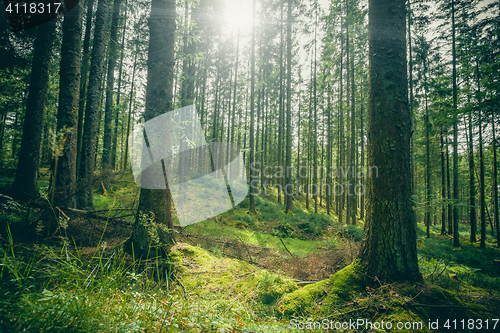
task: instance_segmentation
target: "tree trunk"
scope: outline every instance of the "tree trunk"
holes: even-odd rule
[[[427,71],[426,59],[424,55],[423,60],[424,71],[423,76],[424,76],[425,104],[425,129],[426,151],[426,176],[425,181],[426,185],[425,198],[425,216],[426,234],[427,238],[430,238],[430,223],[431,187],[430,152],[430,124],[429,119],[428,96]]]
[[[457,98],[456,56],[455,35],[455,10],[454,8],[455,0],[452,0],[452,64],[453,68],[452,72],[453,76],[453,111],[454,115],[453,130],[453,136],[454,140],[453,145],[453,196],[454,200],[453,211],[453,247],[460,247],[458,224],[458,209],[459,191],[458,168],[458,121]]]
[[[175,0],[152,0],[151,15],[149,21],[150,40],[149,45],[147,66],[148,70],[147,74],[146,103],[144,116],[145,122],[173,109],[173,77],[175,61],[174,54],[176,19],[176,11]],[[125,246],[130,253],[132,244],[136,257],[146,257],[154,254],[150,247],[154,245],[171,245],[175,241],[172,232],[173,226],[171,196],[167,181],[165,181],[166,189],[158,190],[141,188],[139,204],[131,238]],[[151,225],[145,224],[144,220],[146,216],[153,217],[154,221]],[[151,235],[151,229],[155,230],[158,238],[154,239]],[[166,164],[162,163],[164,171]]]
[[[446,185],[445,162],[444,153],[445,155],[444,147],[444,143],[442,131],[441,130],[440,136],[441,154],[440,152],[441,158],[441,194],[442,202],[441,227],[441,235],[445,235],[446,233],[446,207],[445,203],[447,198],[446,195]]]
[[[317,155],[317,147],[318,133],[317,129],[318,125],[317,112],[317,44],[316,46],[317,40],[318,12],[318,8],[316,6],[315,36],[314,41],[314,72],[313,89],[314,111],[314,123],[313,121],[314,129],[314,133],[313,138],[314,142],[313,147],[313,175],[312,173],[313,180],[312,182],[314,186],[313,194],[314,202],[314,212],[318,214],[318,185],[317,164],[318,160]]]
[[[84,39],[82,55],[81,68],[80,91],[78,117],[77,130],[77,148],[76,153],[77,157],[76,164],[76,169],[77,181],[78,179],[81,154],[82,141],[83,133],[84,113],[86,101],[87,84],[90,62],[90,45],[94,0],[88,0],[87,4],[86,23],[85,35]]]
[[[291,152],[292,140],[291,138],[292,134],[291,117],[292,119],[291,110],[291,84],[292,78],[291,74],[292,54],[292,18],[293,20],[292,11],[292,0],[288,0],[288,9],[287,32],[287,104],[286,113],[287,111],[286,120],[287,131],[286,138],[286,180],[285,184],[286,206],[286,212],[290,211],[291,213],[293,210],[293,205],[292,198],[293,194],[291,189],[292,187],[291,174],[292,173],[288,171],[291,170]]]
[[[476,192],[474,172],[474,156],[473,143],[472,120],[471,112],[469,109],[469,122],[468,126],[469,134],[469,149],[468,153],[469,161],[469,190],[470,220],[471,229],[470,236],[470,242],[473,243],[477,241],[476,236],[477,231],[476,216],[475,198]]]
[[[253,0],[252,30],[251,41],[251,71],[250,106],[250,149],[250,156],[249,160],[250,174],[250,212],[255,213],[255,192],[257,185],[258,178],[254,174],[253,166],[255,153],[254,132],[255,121],[254,117],[255,111],[255,57],[255,30],[256,0]]]
[[[449,161],[449,147],[448,136],[446,136],[446,162],[447,184],[448,205],[447,209],[448,213],[448,233],[449,235],[453,234],[453,217],[451,191],[451,181]]]
[[[364,134],[363,101],[363,90],[364,86],[363,83],[360,90],[361,94],[361,99],[360,122],[361,144],[361,168],[365,171],[365,151]],[[365,179],[366,175],[364,173],[360,180],[361,187],[360,202],[360,219],[364,220],[365,214]]]
[[[281,169],[283,166],[282,161],[283,139],[283,123],[284,125],[283,116],[283,96],[284,92],[283,85],[283,71],[284,73],[283,64],[284,63],[283,56],[283,47],[284,41],[283,32],[284,10],[284,0],[280,0],[281,7],[280,12],[281,17],[280,18],[280,79],[279,102],[279,110],[278,133],[278,169]],[[278,204],[281,204],[282,197],[281,194],[283,186],[283,182],[282,177],[279,177],[278,184]]]
[[[112,139],[111,156],[111,169],[115,171],[116,165],[117,146],[118,132],[118,128],[120,109],[120,103],[122,82],[123,64],[125,44],[126,27],[128,10],[127,6],[128,4],[128,0],[126,0],[125,5],[125,11],[123,27],[122,39],[120,47],[120,60],[118,80],[117,97],[116,104],[116,108],[114,116],[114,123]],[[123,143],[123,122],[122,124],[122,145]]]
[[[81,45],[82,23],[83,3],[79,2],[73,9],[65,14],[63,26],[63,39],[61,51],[60,76],[59,106],[57,117],[57,132],[62,141],[58,146],[56,156],[55,171],[54,206],[75,208],[76,159],[78,103],[80,84]]]
[[[354,65],[354,52],[351,56],[351,65],[350,63],[351,71],[351,132],[350,155],[350,165],[351,169],[350,176],[350,183],[352,187],[352,191],[349,199],[351,203],[350,206],[351,223],[354,225],[356,224],[356,213],[357,209],[356,204],[356,194],[357,190],[355,190],[356,179],[355,175],[356,157],[356,150],[357,152],[356,142],[355,117],[356,119],[355,104],[355,83],[354,72],[355,74]],[[349,185],[348,190],[349,192]]]
[[[56,22],[52,20],[38,27],[35,41],[32,67],[25,118],[23,128],[21,144],[15,178],[12,187],[12,194],[14,198],[22,200],[33,199],[37,198],[39,195],[36,182],[39,166],[40,154],[40,150],[46,95],[49,83],[49,71],[52,55],[55,34]],[[1,122],[3,127],[7,110],[5,110]]]
[[[493,196],[492,194],[493,201],[494,223],[496,227],[497,243],[497,247],[500,247],[500,236],[499,215],[498,192],[498,186],[497,155],[496,137],[495,124],[495,115],[496,114],[492,113],[492,132],[493,138],[492,142],[493,156]]]
[[[131,127],[132,109],[134,86],[137,61],[138,50],[136,48],[136,52],[134,56],[134,62],[132,75],[131,86],[129,101],[128,111],[127,130],[126,134],[125,151],[123,165],[123,170],[127,170],[127,165],[129,149],[129,145],[128,138],[130,133]]]
[[[338,216],[339,224],[342,225],[343,223],[344,194],[344,181],[343,177],[344,171],[345,150],[344,141],[344,125],[343,102],[343,38],[342,29],[340,32],[341,36],[340,37],[341,46],[340,44],[340,66],[339,71],[340,75],[339,98],[339,131],[340,129],[339,138],[339,167],[337,168],[337,172],[339,176],[338,181],[342,188],[341,194],[338,196],[339,202],[339,209]]]
[[[106,34],[108,18],[108,0],[99,0],[96,15],[96,21],[91,63],[88,86],[84,125],[82,141],[81,158],[79,168],[79,184],[81,191],[77,197],[77,206],[81,209],[93,209],[93,190],[95,159],[99,121],[100,117],[99,108],[101,87],[103,79],[103,67],[105,59],[106,39]]]
[[[111,171],[111,155],[113,115],[114,76],[117,54],[118,44],[117,40],[118,26],[118,22],[121,0],[114,0],[112,21],[111,24],[111,30],[109,42],[109,52],[106,94],[106,101],[104,115],[104,132],[103,141],[102,164],[102,172],[104,188],[108,188],[110,186],[109,179],[109,174]]]
[[[367,165],[381,167],[379,177],[370,177],[367,181],[367,205],[365,229],[360,255],[367,276],[387,281],[414,281],[421,280],[418,265],[416,245],[416,231],[414,227],[414,217],[411,198],[411,177],[410,158],[411,116],[409,111],[407,77],[406,46],[406,25],[405,2],[400,0],[369,0],[369,78],[370,90],[368,109],[368,126]]]

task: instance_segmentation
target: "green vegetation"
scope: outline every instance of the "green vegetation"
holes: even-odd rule
[[[340,227],[335,220],[321,214],[309,218],[326,221],[320,235],[314,236],[296,227],[307,214],[296,208],[294,215],[285,214],[279,205],[264,197],[257,197],[256,202],[257,214],[249,214],[245,202],[237,208],[209,221],[189,226],[178,235],[178,244],[173,247],[167,257],[156,257],[141,261],[122,251],[123,238],[102,239],[93,247],[78,246],[71,237],[67,238],[78,225],[60,226],[59,233],[62,241],[47,240],[33,245],[16,242],[9,229],[3,234],[2,247],[0,326],[10,331],[64,332],[145,331],[192,332],[214,331],[219,332],[291,332],[290,319],[300,322],[328,319],[336,321],[370,317],[372,321],[421,322],[425,324],[420,332],[430,331],[425,325],[431,320],[449,318],[492,318],[498,315],[499,269],[493,262],[500,252],[492,246],[482,249],[463,241],[461,249],[453,249],[450,238],[433,234],[432,239],[426,239],[423,226],[419,225],[419,265],[425,281],[417,284],[383,284],[375,288],[366,286],[358,259],[319,282],[302,281],[280,261],[262,268],[251,263],[245,251],[240,252],[240,260],[228,257],[216,246],[202,248],[184,243],[196,235],[210,237],[216,235],[249,246],[275,249],[281,256],[296,260],[287,250],[304,261],[311,256],[326,256],[325,250],[346,251],[346,247],[359,242],[360,226]],[[108,208],[121,207],[123,201],[133,200],[133,191],[110,191],[101,195]],[[26,207],[5,200],[2,207],[4,216],[10,216],[10,225],[14,226],[25,217]],[[280,222],[297,231],[295,236],[281,238],[287,246],[285,250],[279,236],[270,234]],[[130,178],[126,175],[120,175],[111,183]],[[256,252],[252,252],[254,262],[260,258]],[[247,223],[244,228],[238,225],[241,220]],[[113,219],[107,223],[111,229]]]

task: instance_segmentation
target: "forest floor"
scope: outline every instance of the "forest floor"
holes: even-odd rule
[[[268,191],[268,195],[256,197],[256,215],[248,213],[248,198],[230,211],[206,221],[183,228],[176,228],[176,244],[167,256],[140,260],[123,251],[121,246],[130,234],[139,191],[130,172],[113,175],[110,189],[98,189],[95,193],[96,212],[91,214],[76,210],[57,214],[58,208],[28,207],[1,195],[0,200],[1,227],[0,332],[289,332],[306,330],[312,332],[338,331],[351,332],[391,331],[410,332],[445,332],[500,331],[500,252],[491,236],[484,250],[468,241],[468,226],[462,222],[460,231],[462,247],[453,249],[451,237],[440,235],[440,226],[431,226],[431,238],[427,239],[422,225],[418,225],[418,256],[423,282],[367,285],[356,258],[362,237],[363,220],[358,220],[357,225],[339,226],[337,214],[327,215],[323,203],[315,215],[313,199],[308,210],[303,195],[294,198],[294,214],[285,214],[282,205],[277,204],[276,192]],[[48,235],[41,222],[59,215],[57,231]],[[39,183],[42,194],[48,188],[48,179],[42,178]],[[7,187],[9,179],[1,178],[0,187]],[[26,233],[29,228],[37,232]]]

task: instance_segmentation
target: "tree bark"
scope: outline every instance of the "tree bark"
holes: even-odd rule
[[[173,82],[175,59],[174,55],[176,20],[176,13],[175,0],[153,0],[151,7],[151,15],[149,21],[150,38],[149,45],[147,67],[148,68],[146,94],[145,122],[173,109]],[[150,247],[154,245],[172,245],[175,241],[172,231],[173,227],[171,196],[167,181],[165,190],[155,190],[141,188],[139,204],[132,235],[125,246],[130,253],[132,243],[136,257],[144,257],[154,254]],[[154,219],[155,224],[151,225],[144,224],[144,214]],[[151,228],[155,229],[159,239],[153,239],[150,232]]]
[[[441,235],[445,235],[446,233],[446,207],[445,203],[447,199],[446,194],[446,187],[445,160],[444,156],[445,152],[444,147],[444,143],[442,131],[441,130],[440,137],[440,144],[441,150],[440,154],[441,158],[441,197],[443,204],[442,202],[441,225]]]
[[[364,265],[365,274],[370,277],[388,281],[414,281],[421,280],[418,265],[416,246],[416,234],[411,197],[410,139],[411,135],[411,118],[408,99],[406,48],[406,29],[405,0],[369,0],[369,30],[370,90],[368,108],[368,126],[367,165],[380,167],[379,177],[369,177],[367,181],[367,202],[366,221],[360,257]]]
[[[459,190],[458,167],[458,121],[457,98],[457,80],[456,67],[455,24],[455,8],[454,10],[455,0],[452,0],[452,57],[453,101],[453,111],[454,115],[453,130],[453,140],[454,138],[453,147],[453,196],[454,200],[453,209],[453,247],[460,247],[458,224],[458,210]]]
[[[120,111],[120,106],[121,92],[122,82],[123,64],[125,44],[126,27],[128,10],[127,6],[129,1],[125,1],[125,13],[124,17],[123,28],[122,39],[120,47],[120,63],[119,68],[118,83],[116,105],[116,109],[114,115],[114,123],[112,139],[111,154],[111,169],[115,170],[116,166],[117,154],[118,128]],[[122,124],[122,140],[123,138],[123,122]],[[122,141],[122,150],[123,148],[123,139]]]
[[[93,46],[85,112],[85,117],[82,141],[81,158],[79,168],[79,185],[81,189],[77,197],[77,206],[81,209],[93,209],[93,190],[95,159],[99,121],[101,116],[99,112],[101,87],[103,79],[103,67],[105,59],[106,39],[107,32],[106,31],[108,19],[108,0],[99,0],[96,15],[96,20]]]
[[[500,247],[500,235],[499,214],[498,191],[498,186],[497,155],[496,137],[495,124],[495,115],[496,114],[492,113],[492,132],[493,138],[492,142],[493,156],[493,205],[494,223],[496,227],[497,241],[497,247]]]
[[[469,159],[469,190],[470,220],[471,229],[470,236],[470,242],[473,243],[477,241],[476,236],[477,231],[476,216],[475,198],[476,192],[474,172],[474,154],[473,143],[472,120],[471,112],[469,109],[469,124],[468,128],[469,132],[469,147],[468,151]]]
[[[292,188],[291,171],[291,152],[292,140],[291,138],[292,134],[291,117],[292,119],[291,110],[291,100],[292,102],[291,93],[291,84],[292,78],[291,74],[292,52],[292,22],[293,18],[292,11],[292,0],[288,0],[288,9],[287,32],[287,93],[286,124],[287,128],[286,141],[286,180],[285,184],[286,208],[286,213],[293,211],[293,204],[292,200],[293,196],[291,188]]]
[[[14,198],[22,200],[33,199],[37,198],[39,194],[36,183],[39,166],[41,141],[43,122],[43,116],[45,108],[45,100],[49,82],[49,71],[52,55],[55,34],[56,22],[52,20],[38,27],[35,41],[32,67],[25,118],[23,128],[21,144],[15,178],[12,187],[12,194]],[[3,113],[4,119],[0,120],[2,124],[2,130],[7,110]]]
[[[255,110],[254,99],[255,101],[255,28],[256,0],[253,0],[252,30],[251,41],[251,76],[250,99],[250,131],[249,135],[250,147],[250,156],[249,160],[250,174],[250,196],[249,200],[250,206],[250,212],[255,213],[255,190],[258,184],[253,184],[258,182],[258,177],[254,175],[253,165],[255,156],[254,130],[255,122],[254,116]]]
[[[76,159],[78,103],[80,84],[81,45],[83,3],[79,2],[74,8],[65,14],[63,26],[63,39],[61,52],[60,75],[59,105],[57,117],[57,132],[62,141],[58,146],[56,156],[55,171],[54,206],[75,208]]]
[[[81,156],[81,152],[83,132],[84,112],[85,111],[87,86],[87,81],[89,72],[90,60],[90,44],[91,36],[94,0],[88,0],[87,4],[86,23],[85,35],[84,39],[82,57],[80,87],[80,92],[78,116],[77,131],[77,148],[76,152],[77,156],[76,165],[76,173],[78,178],[79,172],[79,168]]]
[[[108,51],[109,51],[106,94],[106,101],[104,115],[104,132],[103,141],[102,164],[103,183],[105,188],[109,188],[109,174],[111,171],[111,159],[112,151],[111,153],[112,137],[113,113],[114,77],[118,45],[117,39],[118,27],[118,22],[121,0],[114,0],[112,21],[111,24],[111,30]]]

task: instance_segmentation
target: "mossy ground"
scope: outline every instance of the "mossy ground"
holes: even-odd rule
[[[467,241],[464,229],[461,248],[453,248],[449,237],[439,235],[439,226],[433,226],[428,240],[420,224],[418,234],[419,266],[425,280],[419,283],[381,284],[375,288],[366,286],[359,261],[355,260],[362,233],[362,220],[355,226],[339,226],[336,214],[327,215],[325,207],[320,205],[318,214],[314,214],[314,200],[306,210],[304,196],[294,197],[294,214],[285,214],[283,206],[276,204],[276,192],[269,191],[269,197],[256,197],[257,214],[250,214],[247,199],[232,210],[210,220],[190,226],[177,235],[178,243],[170,252],[168,258],[155,258],[141,262],[124,253],[120,248],[122,233],[106,233],[89,246],[80,244],[73,230],[83,226],[82,219],[68,222],[68,230],[59,229],[58,239],[26,244],[18,243],[2,230],[2,265],[1,276],[0,331],[77,332],[295,332],[289,321],[303,322],[327,319],[332,322],[366,319],[372,322],[422,323],[421,327],[410,327],[399,331],[408,332],[431,332],[429,322],[439,321],[438,331],[449,332],[444,326],[446,319],[487,319],[499,318],[500,271],[495,262],[500,256],[490,237],[485,250]],[[97,209],[118,209],[123,220],[132,221],[133,216],[127,211],[137,203],[138,192],[129,173],[114,175],[109,189],[95,191]],[[35,210],[27,214],[27,208],[4,199],[1,213],[12,226],[21,221],[39,218]],[[118,227],[106,222],[88,219],[87,224],[98,230]],[[362,328],[344,330],[352,332],[373,330]],[[322,328],[312,331],[325,332]]]

